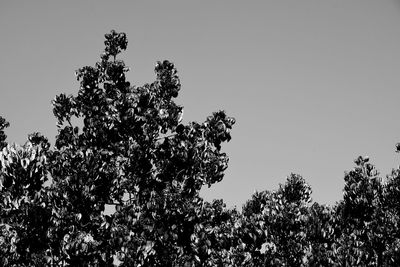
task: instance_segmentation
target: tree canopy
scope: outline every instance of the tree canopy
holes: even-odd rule
[[[128,41],[125,34],[112,31],[105,35],[105,49],[96,65],[81,68],[75,73],[80,86],[76,95],[59,94],[52,102],[58,130],[54,146],[40,133],[31,133],[24,145],[7,144],[5,130],[10,124],[0,116],[0,266],[7,266],[230,266],[396,266],[400,264],[400,231],[398,225],[400,218],[400,169],[395,169],[385,179],[381,178],[367,157],[360,157],[355,160],[355,168],[344,175],[344,198],[332,206],[322,205],[312,201],[311,188],[302,176],[292,173],[276,191],[262,191],[254,193],[241,210],[227,208],[222,200],[206,201],[199,194],[203,186],[210,186],[221,181],[228,164],[228,157],[222,150],[222,144],[229,141],[235,120],[222,111],[214,112],[202,122],[182,123],[183,107],[174,102],[182,87],[174,64],[168,61],[156,62],[154,82],[140,86],[131,85],[125,78],[129,70],[119,56],[127,47]]]

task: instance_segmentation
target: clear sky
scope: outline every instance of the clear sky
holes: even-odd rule
[[[202,192],[206,199],[223,198],[229,206],[241,206],[255,190],[276,189],[291,172],[299,173],[312,185],[314,201],[332,204],[342,197],[344,171],[349,170],[354,166],[353,161],[358,155],[368,155],[384,176],[399,164],[399,155],[395,153],[395,144],[400,141],[400,1],[393,0],[265,1],[99,1],[0,1],[0,114],[10,121],[11,127],[6,131],[10,142],[23,143],[30,132],[41,131],[54,143],[56,128],[50,102],[59,93],[76,93],[79,86],[73,72],[82,66],[94,65],[103,49],[104,34],[113,29],[126,32],[129,40],[128,49],[121,57],[131,69],[128,78],[132,84],[140,85],[154,81],[154,66],[157,60],[169,59],[177,66],[183,87],[177,102],[185,106],[185,121],[202,121],[215,110],[223,109],[238,121],[232,132],[233,139],[224,148],[230,157],[230,165],[222,182]]]

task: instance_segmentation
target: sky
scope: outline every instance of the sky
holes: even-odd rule
[[[291,172],[302,175],[313,189],[313,200],[322,203],[333,204],[341,199],[345,173],[354,167],[354,159],[360,155],[368,156],[384,177],[399,165],[399,154],[395,153],[395,144],[400,141],[399,105],[400,93],[400,0],[347,0],[211,1],[10,1],[0,0],[0,114],[12,124],[6,131],[9,142],[25,143],[28,133],[39,131],[48,137],[53,144],[57,132],[56,121],[52,113],[51,100],[60,93],[76,94],[80,86],[73,73],[80,67],[94,65],[103,49],[104,34],[113,29],[127,33],[129,49],[120,56],[131,69],[127,77],[131,84],[140,85],[154,81],[154,66],[157,61],[167,59],[175,63],[183,87],[176,102],[184,106],[184,121],[204,121],[208,115],[221,109],[236,118],[231,141],[222,148],[230,157],[229,167],[223,181],[201,192],[205,199],[223,198],[229,207],[241,207],[255,191],[276,190]]]

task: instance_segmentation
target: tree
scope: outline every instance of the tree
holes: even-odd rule
[[[391,248],[393,244],[398,244],[398,240],[394,234],[397,228],[397,219],[393,215],[393,211],[387,202],[390,198],[390,181],[386,186],[383,182],[374,166],[369,162],[369,158],[360,156],[355,161],[356,167],[345,175],[344,199],[338,206],[336,215],[340,224],[341,235],[336,239],[335,250],[337,263],[343,266],[392,266],[397,265]]]
[[[0,260],[1,266],[27,266],[34,265],[39,266],[44,264],[46,257],[45,251],[49,246],[49,241],[47,234],[50,213],[47,205],[48,201],[45,183],[47,180],[47,158],[49,150],[49,145],[47,139],[36,133],[29,136],[28,140],[23,146],[13,145],[6,145],[0,154],[1,167],[0,176],[0,197],[2,200],[0,203],[0,251],[3,256]]]
[[[6,146],[6,142],[5,141],[7,136],[5,135],[4,130],[5,128],[9,127],[9,123],[2,117],[0,115],[0,149],[1,149]]]
[[[247,228],[252,229],[242,232],[249,232],[249,238],[244,241],[247,246],[251,248],[251,254],[253,259],[259,259],[258,265],[275,266],[306,266],[307,260],[307,254],[309,247],[309,242],[307,238],[308,206],[311,201],[311,188],[300,175],[291,174],[287,179],[285,184],[280,186],[279,190],[272,192],[266,191],[254,194],[252,200],[246,203],[243,209],[243,213],[249,222]]]
[[[193,245],[192,240],[205,220],[215,220],[203,212],[211,207],[198,196],[203,185],[211,185],[222,180],[228,161],[227,155],[221,151],[221,144],[230,140],[230,131],[235,121],[222,111],[215,112],[202,123],[192,122],[184,125],[181,120],[183,108],[174,102],[181,87],[175,66],[169,61],[158,62],[155,68],[156,81],[142,86],[131,86],[124,76],[128,69],[117,57],[127,46],[126,34],[112,31],[105,35],[105,51],[94,67],[84,67],[75,72],[81,86],[76,96],[60,94],[53,101],[53,112],[58,122],[58,132],[54,149],[50,151],[43,137],[36,137],[21,148],[8,147],[2,155],[3,159],[1,192],[6,200],[11,195],[2,214],[6,238],[13,239],[12,234],[16,231],[17,253],[13,246],[4,248],[4,253],[14,253],[15,264],[36,265],[35,260],[30,252],[34,245],[32,240],[23,241],[22,234],[28,225],[22,214],[28,214],[16,205],[22,205],[19,199],[25,199],[29,204],[27,208],[34,210],[40,206],[45,221],[42,225],[44,247],[36,247],[46,258],[47,264],[69,266],[86,266],[111,265],[118,259],[121,266],[175,266],[192,265],[200,260],[204,262],[212,255]],[[9,209],[19,221],[12,225],[8,223]],[[0,137],[3,146],[5,137],[2,130],[9,125],[2,119]],[[117,210],[107,215],[104,209],[111,206]],[[83,121],[83,127],[74,124],[75,117]],[[51,181],[49,186],[43,185],[49,175]],[[46,198],[35,197],[38,192]],[[24,225],[20,231],[18,222]]]

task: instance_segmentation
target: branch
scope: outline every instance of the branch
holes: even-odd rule
[[[122,205],[124,203],[118,203],[110,202],[108,203],[103,203],[106,205],[116,205],[114,206],[118,205]],[[124,202],[123,200],[122,202]]]
[[[155,139],[156,141],[167,138],[172,137],[178,134],[176,133],[168,135],[167,136],[159,137]]]

